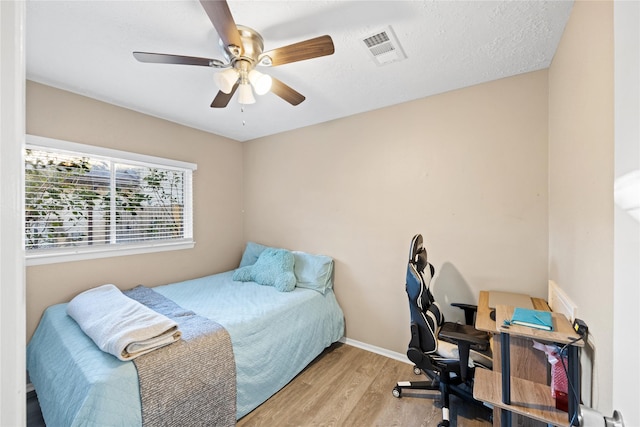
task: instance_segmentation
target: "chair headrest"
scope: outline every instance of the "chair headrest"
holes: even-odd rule
[[[409,262],[413,264],[418,272],[423,272],[428,263],[426,250],[423,244],[423,238],[421,234],[418,234],[413,237],[410,249]]]

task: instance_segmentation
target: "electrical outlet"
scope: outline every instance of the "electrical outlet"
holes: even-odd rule
[[[588,328],[585,322],[580,319],[576,318],[573,323],[573,327],[576,333],[582,337],[584,337],[588,332]]]

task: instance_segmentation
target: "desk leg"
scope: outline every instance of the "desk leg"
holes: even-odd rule
[[[501,365],[502,373],[501,371],[502,383],[502,402],[506,404],[511,404],[510,395],[510,380],[511,372],[510,365],[510,335],[507,333],[500,333],[501,341]],[[501,413],[501,427],[511,427],[511,412],[502,408]]]
[[[570,386],[568,390],[568,416],[569,420],[573,426],[578,426],[579,422],[578,418],[581,387],[580,381],[579,362],[579,350],[577,346],[569,346],[567,350],[568,352],[568,378]]]
[[[512,424],[511,419],[512,414],[509,410],[505,409],[501,408],[503,409],[500,409],[500,415],[501,427],[511,427]]]

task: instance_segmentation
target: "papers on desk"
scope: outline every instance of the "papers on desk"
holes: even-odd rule
[[[545,311],[535,310],[518,307],[516,307],[512,316],[511,323],[514,324],[549,331],[553,331],[553,322],[551,312]]]

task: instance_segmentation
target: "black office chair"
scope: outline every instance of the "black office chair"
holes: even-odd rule
[[[395,397],[400,398],[404,389],[439,390],[441,394],[443,419],[437,427],[446,427],[450,426],[449,413],[449,395],[453,394],[466,401],[479,405],[484,405],[472,397],[473,375],[476,367],[491,368],[492,360],[489,345],[489,335],[472,327],[477,306],[467,304],[451,304],[464,310],[466,325],[445,321],[439,306],[435,301],[429,286],[435,270],[432,264],[428,263],[422,235],[418,234],[412,239],[407,270],[406,289],[409,301],[411,320],[411,338],[406,356],[415,364],[414,371],[418,376],[423,373],[432,381],[408,381],[398,382],[392,392]],[[490,412],[487,407],[487,413],[490,418]]]

